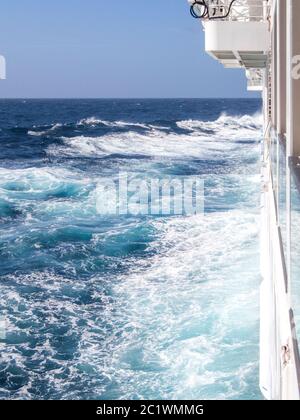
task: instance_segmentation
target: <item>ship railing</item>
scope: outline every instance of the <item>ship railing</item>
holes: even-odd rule
[[[262,90],[263,84],[263,75],[261,70],[259,69],[247,69],[246,71],[246,75],[248,82],[248,89],[253,90]]]
[[[270,298],[272,314],[268,324],[268,330],[272,331],[269,337],[272,350],[270,357],[273,361],[269,385],[272,399],[299,399],[300,385],[300,357],[299,353],[300,321],[300,240],[300,161],[298,157],[288,159],[285,135],[279,135],[274,127],[270,126],[266,138],[265,149],[264,168],[269,168],[267,177],[271,179],[271,187],[267,182],[263,184],[265,196],[271,198],[263,204],[268,216],[264,221],[266,238],[268,243],[265,249],[270,258],[263,278],[271,280],[272,289],[266,289],[262,299],[264,303]],[[270,369],[269,361],[265,360],[260,372]],[[263,337],[262,344],[266,350],[267,339]],[[262,375],[261,379],[263,386],[266,378]],[[262,305],[262,316],[265,316],[265,309]],[[262,265],[266,260],[262,258]]]
[[[233,21],[244,22],[255,21],[259,22],[267,20],[268,12],[270,6],[270,2],[266,0],[205,0],[208,12],[204,18],[204,20],[215,19],[227,21]],[[201,4],[199,4],[199,14],[203,10]],[[197,8],[197,4],[195,7]]]
[[[300,344],[299,340],[300,336],[300,240],[300,157],[293,157],[288,159],[289,172],[287,168],[287,157],[286,140],[285,136],[276,134],[274,127],[271,132],[270,152],[273,184],[274,188],[275,199],[277,207],[277,222],[282,242],[282,252],[288,268],[287,271],[288,291],[290,296],[293,319],[294,331],[294,340],[295,344]],[[299,353],[300,347],[297,347],[296,351],[298,370],[300,369],[300,364]]]

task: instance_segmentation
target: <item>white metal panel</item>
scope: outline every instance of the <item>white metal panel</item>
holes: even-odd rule
[[[241,51],[254,52],[267,52],[270,48],[270,36],[267,22],[245,22],[223,21],[204,21],[205,35],[205,48],[207,52],[214,51],[236,51],[243,52]]]

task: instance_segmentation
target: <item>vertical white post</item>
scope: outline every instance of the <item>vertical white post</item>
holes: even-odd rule
[[[272,40],[272,44],[271,69],[272,83],[271,87],[272,91],[272,124],[275,129],[276,129],[277,125],[277,16],[277,11],[275,7],[274,12],[271,38]]]
[[[292,69],[293,45],[293,0],[287,0],[287,19],[286,23],[287,31],[287,44],[286,48],[287,52],[287,117],[286,126],[287,124],[286,151],[287,156],[286,169],[287,174],[286,178],[287,182],[287,189],[286,193],[287,205],[287,261],[288,285],[288,293],[290,298],[291,259],[291,178],[289,162],[290,157],[293,155],[293,119],[294,121],[293,112],[293,92]]]
[[[286,133],[286,0],[277,0],[277,132],[282,135]]]
[[[293,67],[299,62],[298,58],[300,57],[300,0],[288,0],[287,5],[287,33],[288,37],[287,44],[287,72],[288,108],[287,118],[288,132],[288,152],[290,156],[300,156],[300,117],[299,119],[300,111],[300,81],[298,73]],[[296,61],[293,61],[296,57]]]

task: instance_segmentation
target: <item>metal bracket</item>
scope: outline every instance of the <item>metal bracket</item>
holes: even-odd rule
[[[289,363],[291,359],[291,352],[288,344],[284,346],[282,346],[281,351],[281,355],[283,366],[286,367]]]

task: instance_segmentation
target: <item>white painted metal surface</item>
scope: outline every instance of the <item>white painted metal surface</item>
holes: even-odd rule
[[[253,68],[266,68],[267,52],[270,48],[270,36],[267,22],[246,22],[224,21],[204,21],[205,35],[205,50],[212,56],[226,66]]]
[[[297,372],[297,353],[294,341],[293,322],[289,296],[287,288],[287,275],[282,245],[277,222],[276,205],[272,180],[270,159],[267,139],[264,150],[263,158],[262,181],[261,254],[261,271],[263,280],[261,285],[260,324],[260,387],[265,398],[271,400],[300,400],[300,393]]]

